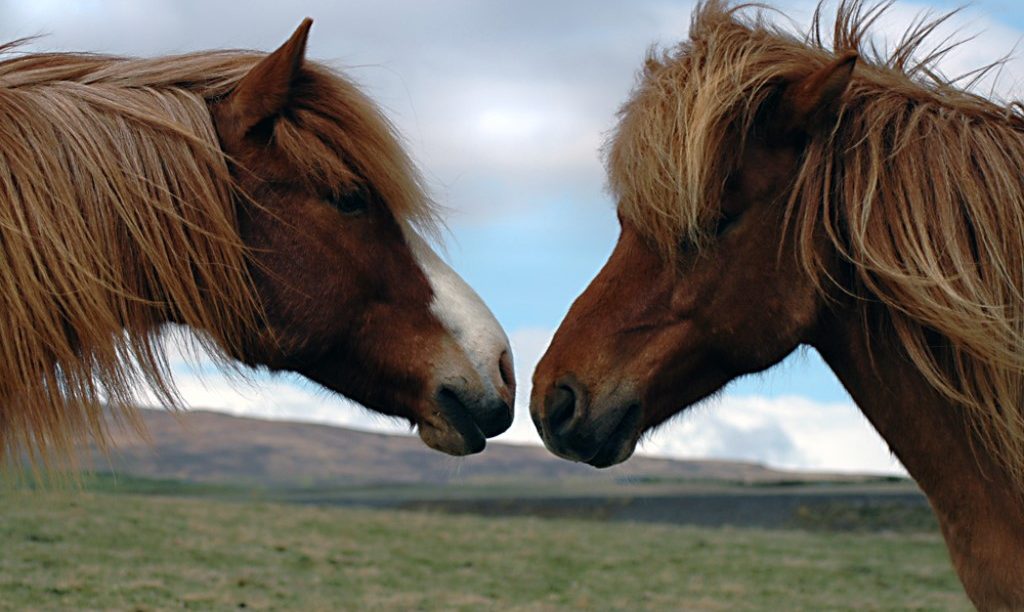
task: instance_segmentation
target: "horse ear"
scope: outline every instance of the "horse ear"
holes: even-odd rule
[[[830,63],[811,74],[787,86],[784,94],[782,107],[783,121],[786,131],[802,131],[809,134],[830,127],[838,117],[843,96],[849,86],[859,55],[856,51],[848,51]]]
[[[281,113],[290,102],[294,82],[304,61],[308,35],[313,20],[306,17],[285,43],[250,69],[218,109],[218,128],[222,136],[237,141],[244,137],[256,125]]]

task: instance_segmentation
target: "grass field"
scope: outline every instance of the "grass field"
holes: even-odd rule
[[[969,609],[938,533],[852,534],[697,528],[588,521],[474,517],[119,494],[104,492],[22,492],[0,489],[0,609],[221,609],[225,608],[326,609],[625,609],[811,609]]]

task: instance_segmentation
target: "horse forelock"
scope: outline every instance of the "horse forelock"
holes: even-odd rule
[[[996,102],[957,87],[958,79],[944,78],[935,66],[946,50],[927,51],[926,38],[949,16],[917,22],[890,53],[879,50],[869,41],[870,29],[891,3],[841,2],[829,28],[820,6],[810,33],[798,35],[770,23],[764,14],[720,0],[708,0],[697,7],[687,42],[666,51],[653,51],[606,147],[610,191],[617,199],[620,213],[672,259],[681,248],[701,249],[719,215],[720,195],[745,138],[780,85],[811,73],[847,50],[856,50],[862,56],[833,131],[809,142],[788,203],[787,239],[795,239],[803,269],[828,292],[831,278],[817,248],[823,228],[836,252],[856,269],[856,292],[883,305],[888,329],[921,373],[941,393],[967,408],[978,435],[1019,483],[1024,483],[1024,174],[1024,120],[1019,103]]]
[[[27,452],[45,460],[49,450],[65,457],[81,433],[88,431],[103,445],[102,406],[131,407],[147,389],[164,405],[180,406],[160,337],[160,324],[169,320],[203,331],[199,342],[224,366],[261,324],[258,300],[247,268],[248,252],[238,233],[236,204],[243,195],[233,180],[210,114],[210,104],[226,95],[263,55],[249,52],[212,52],[148,59],[126,59],[83,54],[17,54],[16,43],[1,47],[10,56],[0,62],[0,313],[0,459]],[[301,174],[342,188],[353,180],[369,181],[401,223],[433,228],[435,213],[390,124],[357,88],[327,68],[308,61],[302,70],[308,82],[275,127],[275,142]]]

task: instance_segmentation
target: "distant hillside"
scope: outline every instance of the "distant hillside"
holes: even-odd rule
[[[114,450],[108,458],[94,452],[93,467],[97,470],[198,482],[300,487],[368,483],[419,483],[476,482],[506,480],[539,482],[572,479],[624,479],[723,480],[751,482],[786,480],[818,480],[823,476],[773,470],[757,464],[720,461],[681,461],[636,457],[621,465],[604,471],[558,459],[540,447],[489,443],[484,453],[458,460],[427,449],[417,437],[376,434],[331,426],[245,418],[198,410],[178,415],[146,409],[142,413],[152,443],[146,442],[133,432],[114,432]]]

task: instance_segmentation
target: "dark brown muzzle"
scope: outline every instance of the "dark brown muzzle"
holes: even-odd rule
[[[570,374],[559,378],[555,384],[535,390],[531,411],[531,415],[540,435],[548,449],[555,454],[566,459],[587,463],[596,467],[606,467],[623,461],[633,453],[642,432],[642,408],[633,393],[620,389],[608,394],[602,394],[594,400],[586,386],[582,385],[576,377]]]

